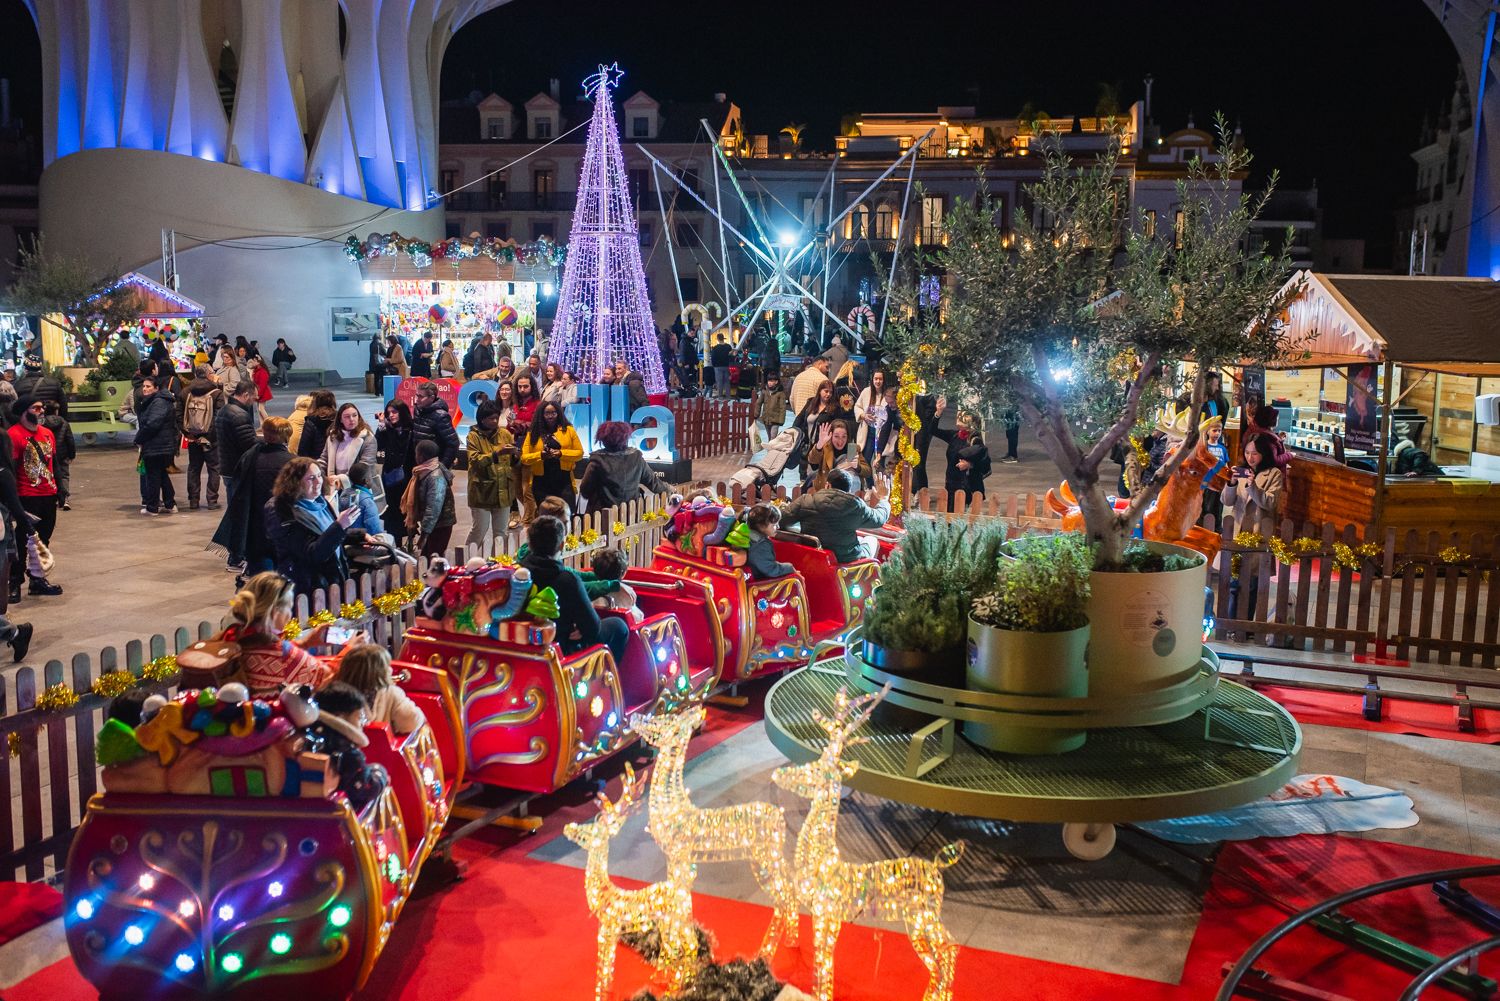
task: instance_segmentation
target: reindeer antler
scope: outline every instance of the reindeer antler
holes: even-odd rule
[[[834,697],[834,714],[830,717],[818,711],[813,712],[813,720],[829,735],[825,753],[831,751],[835,758],[843,749],[861,742],[862,738],[856,738],[852,735],[868,720],[876,705],[885,698],[892,686],[888,683],[878,692],[863,695],[850,699],[847,688],[841,687]]]

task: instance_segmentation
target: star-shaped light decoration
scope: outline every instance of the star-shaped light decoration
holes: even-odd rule
[[[591,100],[596,99],[597,92],[602,88],[617,89],[619,81],[623,77],[623,72],[616,61],[608,66],[599,63],[596,73],[586,78],[583,82],[586,96]]]

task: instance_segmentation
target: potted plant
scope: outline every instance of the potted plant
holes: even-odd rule
[[[909,514],[902,543],[882,568],[881,581],[862,627],[862,654],[867,662],[882,670],[949,687],[962,686],[966,626],[969,608],[975,595],[993,589],[1000,552],[1005,543],[1005,528],[999,521],[976,522],[940,520]]]
[[[1154,226],[1142,208],[1131,209],[1119,185],[1120,135],[1093,159],[1078,155],[1067,136],[1051,133],[1031,145],[1041,161],[1041,178],[1024,189],[1028,212],[1003,212],[981,183],[978,199],[957,199],[944,221],[945,240],[915,253],[889,287],[890,322],[881,340],[886,355],[925,380],[929,391],[978,401],[993,411],[1016,410],[1037,436],[1078,502],[1077,520],[1095,556],[1091,691],[1146,692],[1175,684],[1196,664],[1201,646],[1188,640],[1200,626],[1205,561],[1188,555],[1192,566],[1175,571],[1153,558],[1126,556],[1143,518],[1199,443],[1197,420],[1188,421],[1184,443],[1117,505],[1109,456],[1148,426],[1156,407],[1177,395],[1184,364],[1194,366],[1186,385],[1189,411],[1196,415],[1207,397],[1207,371],[1294,355],[1301,346],[1289,334],[1284,311],[1301,290],[1286,255],[1248,237],[1266,198],[1243,194],[1242,179],[1251,159],[1221,116],[1216,147],[1187,165],[1177,187],[1173,226]],[[945,276],[938,309],[922,300],[922,275]]]
[[[1019,695],[1082,698],[1090,695],[1087,653],[1090,641],[1089,604],[1093,550],[1080,534],[1071,533],[1047,538],[1037,537],[1014,544],[1000,561],[995,589],[974,599],[968,625],[967,686],[973,690]],[[994,750],[1033,754],[1061,753],[1082,746],[1087,731],[965,722],[964,733],[972,743]]]

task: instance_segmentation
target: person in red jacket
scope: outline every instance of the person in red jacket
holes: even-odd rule
[[[270,388],[270,372],[263,360],[258,356],[252,356],[248,361],[251,377],[256,388],[256,399],[260,421],[264,422],[269,416],[265,405],[274,397]]]
[[[8,429],[20,500],[26,514],[22,530],[30,525],[44,544],[50,543],[58,513],[58,489],[54,466],[56,441],[52,433],[42,422],[45,411],[45,401],[28,396],[17,403],[18,420]],[[29,594],[37,595],[58,595],[63,588],[48,581],[38,561],[27,559],[26,574],[30,580]],[[17,560],[11,573],[10,596],[13,601],[20,601],[21,560]]]

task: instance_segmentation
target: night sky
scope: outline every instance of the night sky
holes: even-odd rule
[[[828,149],[841,115],[866,111],[928,111],[941,104],[976,105],[981,114],[1012,115],[1028,101],[1055,117],[1092,113],[1103,83],[1115,86],[1123,109],[1143,94],[1143,76],[1154,75],[1153,113],[1166,132],[1181,126],[1190,111],[1202,127],[1218,109],[1241,122],[1259,173],[1277,166],[1287,187],[1319,186],[1327,235],[1366,237],[1372,266],[1389,261],[1394,206],[1415,184],[1410,158],[1424,113],[1435,113],[1451,94],[1458,58],[1438,21],[1418,0],[1133,0],[1055,0],[981,5],[970,0],[933,0],[901,4],[839,0],[760,0],[734,3],[657,0],[603,3],[515,0],[473,21],[452,42],[443,69],[443,98],[494,90],[519,104],[557,76],[568,98],[596,63],[618,61],[626,72],[622,92],[645,89],[659,100],[704,100],[723,90],[743,109],[748,130],[773,134],[790,121],[808,123],[805,146]],[[0,74],[13,78],[16,111],[35,122],[39,106],[36,42],[21,0],[0,0],[0,24],[21,26],[0,40]]]

